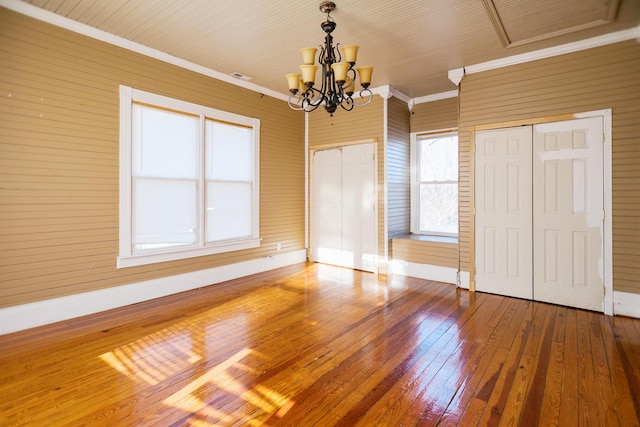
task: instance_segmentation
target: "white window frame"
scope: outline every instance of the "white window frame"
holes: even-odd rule
[[[259,247],[261,240],[259,236],[259,210],[260,120],[239,115],[120,85],[120,161],[119,255],[117,259],[117,268],[121,268],[170,261]],[[200,166],[198,174],[199,184],[199,229],[200,237],[198,246],[185,248],[166,248],[140,253],[132,253],[132,220],[133,216],[132,189],[132,106],[135,102],[200,116]],[[253,128],[253,182],[252,201],[253,205],[252,218],[252,236],[222,242],[206,243],[204,227],[205,204],[204,199],[204,136],[205,118]]]
[[[445,129],[427,132],[415,132],[410,134],[410,163],[411,185],[411,199],[410,230],[412,234],[428,236],[437,236],[455,238],[457,241],[458,233],[451,233],[431,231],[424,231],[419,229],[420,217],[420,184],[419,177],[420,153],[418,149],[418,137],[426,136],[443,137],[453,135],[458,136],[458,130],[453,128],[451,129]],[[459,160],[458,162],[458,171],[459,169]],[[459,176],[457,182],[459,185]],[[458,227],[459,225],[459,217],[458,219]]]

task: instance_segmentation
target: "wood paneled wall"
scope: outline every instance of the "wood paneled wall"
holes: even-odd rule
[[[378,167],[377,171],[378,187],[378,251],[381,256],[385,254],[384,223],[384,209],[385,203],[384,180],[385,139],[384,128],[384,100],[379,96],[375,95],[369,105],[358,107],[349,112],[339,109],[335,112],[333,118],[321,108],[309,114],[309,148],[313,149],[323,145],[336,144],[348,144],[360,141],[376,140],[378,148],[377,154]]]
[[[430,102],[421,103],[414,105],[411,114],[411,132],[425,132],[446,129],[454,129],[458,127],[458,98],[454,97]]]
[[[458,269],[458,245],[454,243],[428,241],[411,238],[394,238],[392,241],[392,258],[396,260],[400,260],[413,263],[447,267]]]
[[[425,264],[455,268],[457,269],[459,264],[458,243],[433,242],[427,239],[420,239],[404,238],[400,235],[396,235],[392,242],[392,258],[398,260],[421,264]],[[456,129],[458,120],[458,97],[417,104],[413,107],[410,117],[410,132],[427,132],[448,129]],[[407,173],[409,173],[409,152],[407,152]],[[404,234],[409,235],[410,223]],[[410,202],[407,208],[407,215],[410,215]]]
[[[0,7],[0,206],[0,307],[4,307],[105,288],[274,255],[276,242],[281,242],[283,252],[304,249],[304,117],[281,101],[14,13]],[[260,248],[138,267],[115,269],[118,250],[119,163],[119,88],[121,84],[175,98],[261,119],[260,235],[264,239]]]
[[[612,108],[613,256],[613,277],[615,290],[640,294],[640,182],[640,61],[640,44],[634,40],[624,42],[475,74],[466,75],[460,84],[460,258],[462,271],[469,271],[470,220],[469,211],[470,170],[469,127],[474,126],[540,118]]]
[[[387,184],[388,228],[389,239],[399,236],[408,234],[410,230],[410,122],[410,116],[407,104],[396,98],[390,98],[388,102],[388,121],[387,158]]]

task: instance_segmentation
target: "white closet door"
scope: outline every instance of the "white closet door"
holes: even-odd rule
[[[530,126],[519,127],[475,132],[475,268],[476,290],[510,296],[531,299],[533,295],[532,290],[532,175],[531,162],[532,132]]]
[[[601,116],[546,124],[535,125],[533,129],[534,148],[533,152],[534,192],[534,299],[558,304],[599,311],[603,310],[604,281],[603,236],[603,125]]]
[[[361,270],[374,272],[375,263],[375,206],[375,189],[374,185],[375,169],[374,144],[360,144],[342,147],[342,234],[343,252],[345,259],[345,266]]]
[[[312,225],[313,261],[331,264],[342,265],[342,224],[341,219],[342,213],[342,197],[340,197],[342,186],[342,155],[339,149],[316,151],[313,158],[313,174],[312,181],[313,185],[312,200],[313,207],[312,216]]]
[[[374,272],[375,266],[376,243],[375,178],[375,144],[359,144],[315,152],[313,159],[312,194],[312,245],[313,261]]]

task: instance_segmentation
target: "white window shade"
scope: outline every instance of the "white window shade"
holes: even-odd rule
[[[172,178],[198,179],[198,132],[199,118],[188,115],[140,105],[133,105],[132,130],[132,176]]]
[[[259,246],[259,120],[249,118],[121,86],[121,117],[120,254],[117,267],[126,267],[251,248]]]
[[[253,178],[254,167],[253,160],[253,130],[249,128],[208,120],[206,126],[206,175],[207,180],[241,181],[250,182]]]
[[[206,121],[206,145],[205,150],[207,154],[205,163],[207,192],[206,203],[206,242],[222,241],[251,236],[253,231],[251,213],[253,206],[253,198],[252,185],[254,169],[253,160],[253,129],[210,120]]]

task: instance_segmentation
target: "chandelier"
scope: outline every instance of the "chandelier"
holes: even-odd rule
[[[289,90],[291,94],[288,101],[290,107],[295,110],[308,112],[315,111],[321,104],[332,117],[339,106],[348,112],[356,106],[366,105],[371,102],[373,94],[369,89],[373,67],[367,66],[354,68],[359,47],[355,45],[341,46],[342,56],[338,48],[339,43],[334,47],[332,33],[335,28],[336,24],[330,14],[337,6],[331,1],[325,1],[320,4],[320,11],[327,14],[326,21],[322,23],[321,27],[326,34],[324,45],[320,46],[318,61],[319,66],[315,64],[315,56],[318,48],[301,48],[303,63],[300,67],[301,74],[295,73],[285,75],[288,82]],[[355,90],[356,70],[363,88],[358,94],[364,101],[356,103],[353,97]],[[320,65],[322,74],[320,88],[316,86],[316,73]]]

